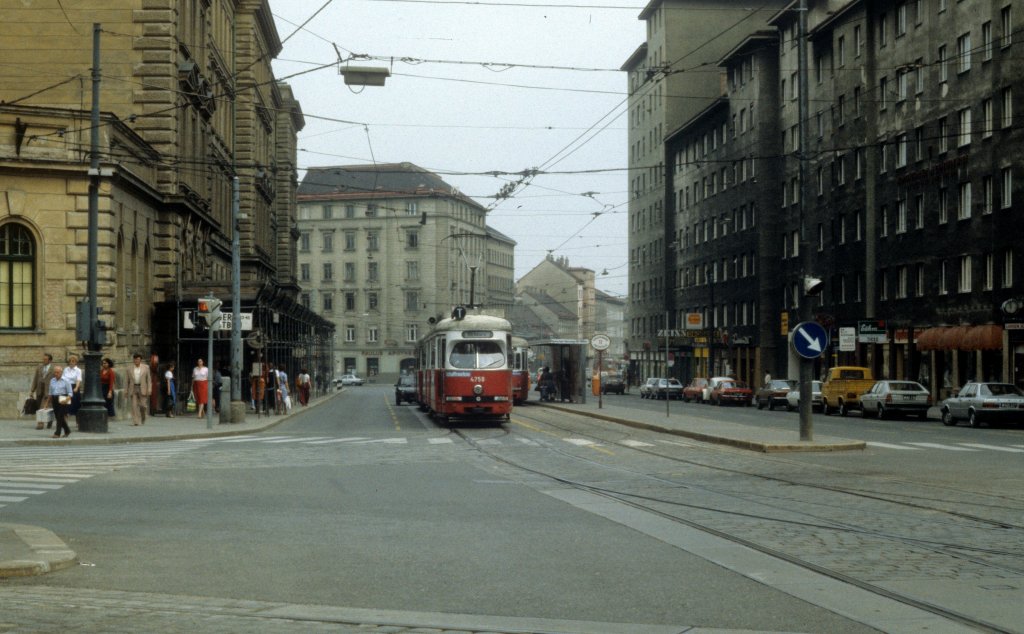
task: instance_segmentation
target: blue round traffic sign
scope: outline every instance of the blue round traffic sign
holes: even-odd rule
[[[812,359],[819,358],[829,345],[829,337],[827,331],[819,324],[815,322],[801,322],[793,329],[792,346],[795,352],[803,358]]]

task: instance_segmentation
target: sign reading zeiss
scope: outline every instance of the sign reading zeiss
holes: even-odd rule
[[[829,336],[825,329],[816,322],[802,322],[793,329],[792,346],[795,352],[800,356],[807,359],[817,359],[829,345]]]

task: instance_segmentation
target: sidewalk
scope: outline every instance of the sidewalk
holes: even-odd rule
[[[599,409],[598,397],[588,395],[586,403],[542,403],[530,400],[530,406],[540,406],[575,413],[632,427],[718,444],[767,453],[786,452],[821,452],[863,450],[866,442],[814,433],[812,441],[801,441],[799,437],[799,418],[794,416],[792,429],[786,430],[722,421],[729,408],[674,401],[669,401],[667,417],[664,402],[659,410],[649,410],[630,406],[631,400],[639,397],[627,395],[605,395]]]

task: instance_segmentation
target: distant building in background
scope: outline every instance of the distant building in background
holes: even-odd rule
[[[414,346],[435,320],[448,316],[455,305],[473,305],[490,314],[503,314],[513,305],[514,240],[486,226],[486,209],[433,173],[409,163],[309,168],[298,189],[298,272],[302,304],[335,323],[335,374],[352,371],[369,376],[381,374],[395,375],[414,366]]]

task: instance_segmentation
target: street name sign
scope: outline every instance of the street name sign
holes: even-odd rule
[[[829,346],[829,336],[825,329],[819,324],[815,322],[801,322],[793,329],[792,346],[795,352],[800,356],[807,359],[814,359],[820,357],[823,351]]]

